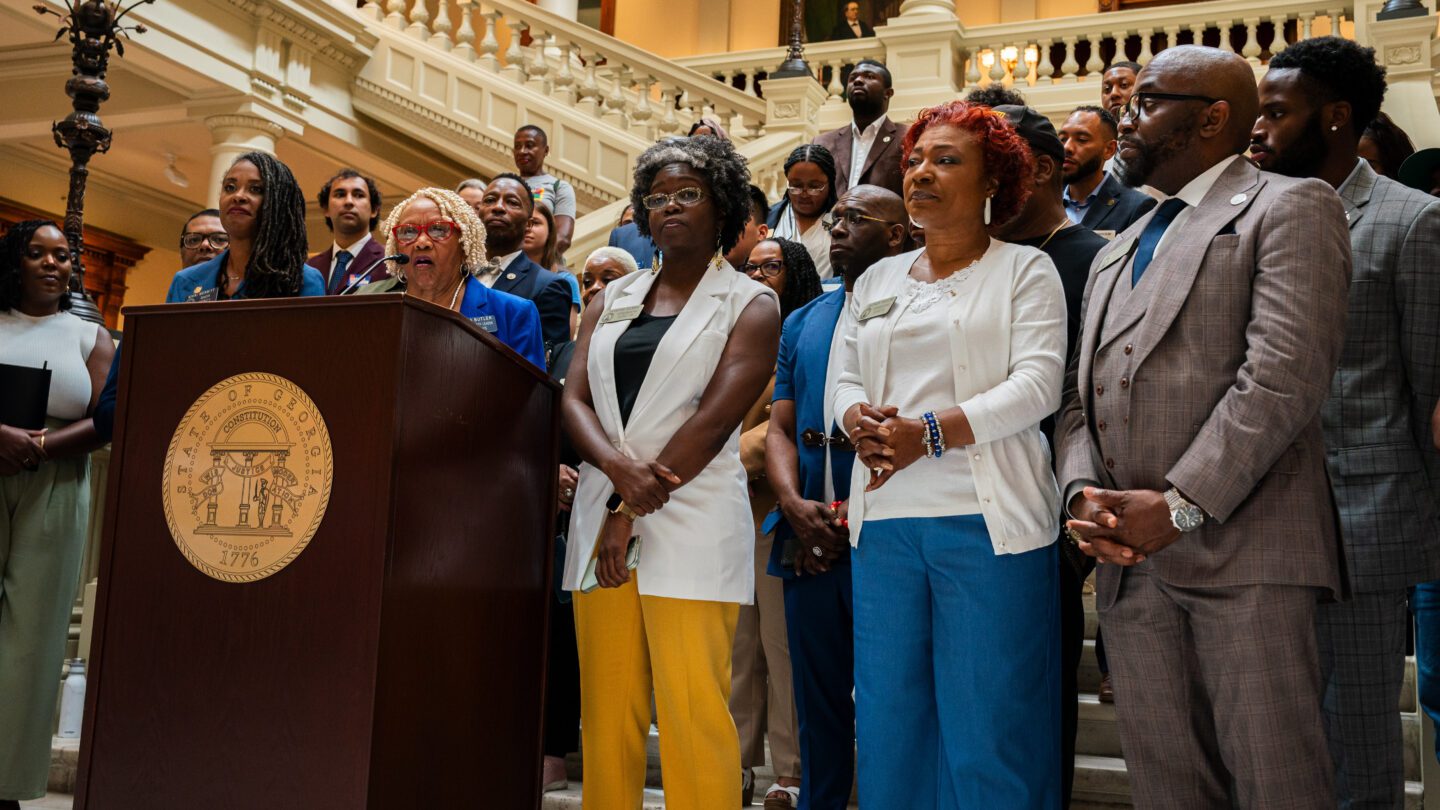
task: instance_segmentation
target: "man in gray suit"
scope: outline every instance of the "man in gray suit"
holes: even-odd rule
[[[1336,768],[1336,792],[1342,808],[1401,808],[1404,804],[1403,737],[1397,707],[1402,686],[1408,624],[1408,587],[1440,577],[1440,462],[1428,435],[1429,408],[1440,392],[1440,201],[1376,174],[1357,152],[1359,138],[1378,112],[1386,90],[1385,69],[1376,64],[1374,50],[1335,36],[1304,40],[1274,57],[1259,88],[1260,112],[1252,133],[1252,157],[1260,168],[1293,177],[1317,177],[1337,189],[1347,212],[1354,261],[1344,350],[1322,416],[1332,488],[1339,510],[1351,600],[1320,606],[1318,621],[1326,729]]]
[[[1341,590],[1336,517],[1327,478],[1319,412],[1341,353],[1351,256],[1343,208],[1333,190],[1318,180],[1296,180],[1259,171],[1242,157],[1258,107],[1252,70],[1242,57],[1216,49],[1183,45],[1160,53],[1142,72],[1121,124],[1120,150],[1129,186],[1149,182],[1167,199],[1120,235],[1093,263],[1079,351],[1071,370],[1057,438],[1058,474],[1070,513],[1071,538],[1098,559],[1097,604],[1110,655],[1120,733],[1137,808],[1335,808],[1323,726],[1315,620],[1317,601]]]

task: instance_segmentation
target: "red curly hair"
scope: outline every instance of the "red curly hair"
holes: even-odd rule
[[[922,110],[902,141],[902,172],[921,134],[931,125],[950,125],[972,134],[981,146],[986,173],[997,180],[998,188],[991,200],[991,225],[1003,224],[1018,215],[1033,189],[1033,156],[1027,143],[1003,114],[993,111],[990,107],[956,100]]]

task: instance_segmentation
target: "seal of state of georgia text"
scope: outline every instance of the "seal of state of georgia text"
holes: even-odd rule
[[[174,431],[167,452],[162,484],[163,507],[170,533],[184,557],[205,575],[227,582],[253,582],[275,574],[296,559],[316,533],[324,517],[333,481],[332,447],[323,417],[310,397],[292,381],[271,373],[255,372],[233,376],[214,385],[192,404]]]

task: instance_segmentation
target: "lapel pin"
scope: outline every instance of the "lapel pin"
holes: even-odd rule
[[[1108,206],[1113,206],[1118,203],[1118,198],[1111,198],[1107,203]]]
[[[891,140],[891,136],[885,136],[882,142],[885,143],[889,143]]]
[[[1231,205],[1240,205],[1247,199],[1247,195],[1243,193],[1239,193],[1232,197],[1229,201]]]
[[[507,274],[506,278],[510,280],[513,280],[517,278],[516,274],[512,272]]]

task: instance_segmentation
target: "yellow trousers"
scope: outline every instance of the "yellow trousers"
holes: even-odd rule
[[[731,656],[739,606],[733,603],[639,596],[635,572],[623,587],[574,595],[581,682],[583,769],[583,807],[587,810],[635,810],[642,807],[652,686],[654,692],[666,807],[675,810],[733,810],[740,802],[740,763],[737,731],[727,705],[731,686]]]

